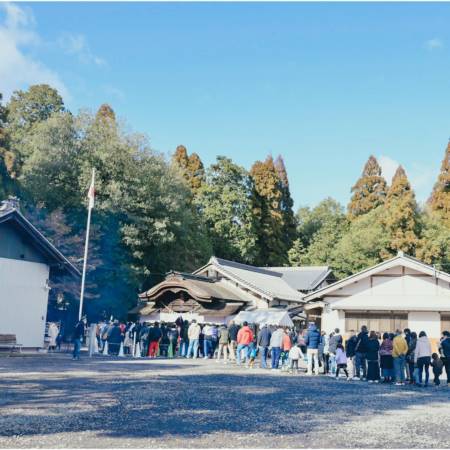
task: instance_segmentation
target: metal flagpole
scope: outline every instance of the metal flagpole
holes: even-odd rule
[[[94,200],[94,193],[95,169],[92,169],[92,179],[88,194],[89,198],[88,214],[85,244],[83,266],[82,277],[80,297],[79,314],[79,320],[81,320],[83,307],[84,293],[85,285],[85,281],[87,262],[88,251],[89,239],[90,226],[91,216],[91,212],[93,208]]]

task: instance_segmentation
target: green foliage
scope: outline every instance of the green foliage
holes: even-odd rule
[[[424,214],[422,217],[422,235],[418,242],[415,256],[426,263],[436,265],[438,269],[448,272],[450,271],[450,230],[446,222],[444,222],[439,214]]]
[[[194,196],[195,196],[203,184],[205,177],[205,172],[203,164],[198,154],[192,153],[189,157],[186,147],[179,145],[176,150],[172,158],[172,161],[174,165],[180,172],[183,177],[186,181]]]
[[[382,224],[382,218],[384,214],[384,210],[383,205],[355,219],[349,224],[348,228],[333,250],[330,259],[334,272],[337,277],[344,277],[379,263],[387,257],[386,250],[389,244],[389,240],[385,230]]]
[[[268,156],[264,162],[257,161],[252,167],[250,172],[253,182],[253,211],[258,239],[257,241],[258,255],[256,259],[256,264],[263,266],[281,266],[287,264],[288,260],[287,253],[289,249],[289,243],[285,239],[282,205],[283,197],[281,182],[277,173],[272,157]]]
[[[253,263],[256,255],[256,242],[257,238],[252,211],[252,182],[245,169],[235,164],[228,158],[219,156],[214,164],[207,170],[206,179],[196,197],[196,204],[206,226],[211,240],[214,254],[219,257],[245,263]]]
[[[9,151],[8,135],[6,130],[7,116],[7,112],[6,108],[2,104],[2,95],[0,92],[0,198],[5,198],[10,191],[11,181],[8,171],[8,164],[10,164],[10,159],[11,155]]]
[[[9,173],[12,178],[16,178],[20,173],[24,159],[28,157],[24,144],[33,132],[33,127],[41,122],[46,121],[52,114],[64,111],[64,104],[62,98],[56,90],[45,84],[31,86],[27,91],[15,91],[13,94],[7,107],[8,111],[8,133],[10,141],[10,151],[7,165]]]
[[[414,255],[419,233],[418,224],[418,209],[414,194],[404,170],[400,165],[393,178],[391,186],[386,197],[385,206],[385,212],[382,221],[390,240],[388,250],[394,256],[399,250],[409,254]]]
[[[281,190],[282,194],[281,201],[281,208],[283,224],[283,232],[285,245],[289,249],[296,238],[296,222],[293,210],[293,205],[294,203],[290,193],[289,182],[286,168],[282,157],[280,154],[274,162],[275,169],[281,184]]]
[[[289,250],[288,253],[288,257],[289,265],[295,267],[301,266],[305,260],[305,256],[306,250],[301,239],[299,238],[294,241],[292,246]]]
[[[302,242],[304,248],[307,248],[310,244],[315,234],[324,226],[328,223],[332,225],[344,222],[345,216],[343,207],[335,200],[329,197],[320,202],[317,206],[312,209],[308,207],[299,208],[297,215],[297,227],[298,235]]]
[[[23,186],[35,201],[50,209],[75,207],[79,205],[80,195],[78,186],[80,141],[78,141],[76,121],[72,115],[66,112],[53,113],[46,121],[39,122],[35,125],[29,139],[24,141],[23,152],[29,156],[24,161],[19,179]]]
[[[446,149],[444,158],[441,165],[441,170],[436,183],[434,186],[432,194],[429,200],[429,204],[432,211],[436,213],[447,226],[450,227],[450,140]]]
[[[387,187],[385,179],[381,176],[381,169],[375,157],[371,155],[365,165],[362,174],[360,178],[351,190],[353,194],[350,202],[348,206],[348,215],[351,220],[361,215],[365,214],[383,204],[385,200]]]

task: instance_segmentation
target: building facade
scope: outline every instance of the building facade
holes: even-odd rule
[[[393,332],[397,329],[409,328],[417,332],[424,331],[433,339],[438,339],[444,329],[450,330],[450,275],[400,252],[397,256],[393,258],[315,291],[306,296],[304,308],[309,320],[317,322],[322,331],[330,332],[337,328],[346,333],[352,330],[359,330],[364,324],[371,330],[381,332]]]
[[[142,321],[160,320],[171,322],[181,315],[185,319],[190,320],[194,318],[201,322],[225,323],[241,311],[276,309],[288,311],[303,306],[305,293],[331,282],[332,274],[328,267],[275,268],[269,267],[265,268],[252,266],[212,257],[207,264],[190,274],[175,272],[170,272],[163,281],[140,295],[140,304],[129,313],[140,315]]]
[[[44,339],[50,281],[52,274],[64,272],[79,277],[79,272],[20,212],[17,202],[11,200],[3,202],[0,208],[0,334],[12,334],[16,335],[17,342],[27,348],[39,348],[44,346]]]

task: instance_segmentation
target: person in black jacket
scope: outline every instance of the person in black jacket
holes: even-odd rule
[[[108,342],[108,348],[109,354],[117,356],[119,353],[122,336],[121,329],[120,329],[118,320],[115,320],[112,327],[108,330],[108,334],[107,338]]]
[[[439,350],[442,356],[442,361],[443,361],[446,372],[447,379],[447,383],[450,387],[450,332],[448,331],[443,331],[442,336],[439,347]]]
[[[346,341],[345,348],[347,358],[350,363],[351,361],[351,370],[352,370],[351,374],[352,378],[355,378],[356,376],[355,353],[357,352],[355,350],[357,342],[357,338],[356,334],[354,330],[350,330],[350,336],[348,340]]]
[[[233,361],[237,360],[236,359],[237,337],[237,335],[239,331],[239,326],[232,321],[231,321],[228,328],[229,334],[229,341],[230,339],[229,349],[230,359]]]
[[[371,331],[367,345],[367,366],[368,364],[367,378],[369,383],[378,383],[380,378],[379,356],[380,344],[377,335],[375,331]]]
[[[271,336],[271,332],[268,326],[265,323],[258,334],[257,344],[260,350],[261,360],[261,368],[267,368],[267,357],[269,349],[270,342]]]
[[[358,334],[355,349],[356,376],[362,381],[366,381],[367,372],[366,359],[367,359],[368,343],[369,340],[367,327],[364,324],[361,328],[361,332]],[[361,369],[362,371],[362,377],[361,374]]]
[[[79,360],[80,358],[81,344],[84,338],[85,331],[86,319],[84,316],[76,325],[75,327],[73,339],[74,344],[73,355],[73,360]]]

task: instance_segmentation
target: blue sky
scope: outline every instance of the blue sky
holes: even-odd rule
[[[180,142],[209,165],[219,153],[248,168],[256,159],[264,159],[267,154],[282,154],[286,163],[296,206],[315,204],[329,195],[345,204],[367,158],[372,153],[380,159],[388,179],[399,163],[403,164],[421,201],[427,198],[437,175],[450,132],[450,4],[345,3],[341,4],[266,3],[16,3],[0,5],[0,90],[8,97],[13,90],[38,82],[50,82],[63,93],[68,107],[74,112],[83,107],[94,109],[108,101],[133,130],[147,133],[154,149],[169,154]]]

